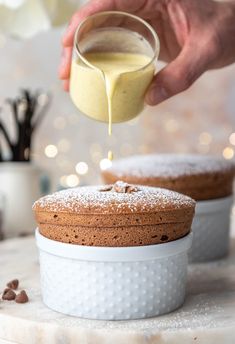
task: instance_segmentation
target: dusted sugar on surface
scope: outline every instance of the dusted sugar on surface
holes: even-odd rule
[[[91,246],[137,246],[161,243],[175,240],[184,236],[190,231],[192,220],[194,214],[195,202],[190,198],[175,192],[158,188],[131,185],[119,181],[112,185],[82,187],[60,191],[51,195],[46,196],[36,201],[33,207],[38,225],[41,234],[51,239],[67,243]]]
[[[178,208],[190,208],[194,203],[192,199],[190,198],[175,192],[163,189],[143,186],[138,186],[138,191],[131,193],[122,193],[111,190],[103,191],[103,186],[89,186],[85,187],[81,187],[60,191],[50,195],[48,195],[36,201],[33,207],[34,210],[62,211],[81,213],[104,213],[113,214],[120,213],[145,212],[167,210]]]
[[[183,193],[197,200],[210,199],[225,197],[232,194],[233,179],[235,174],[235,164],[215,156],[188,155],[166,154],[161,154],[157,155],[142,155],[134,156],[114,161],[112,167],[102,172],[103,179],[107,183],[112,183],[119,179],[123,180],[130,183],[161,187]]]
[[[113,171],[121,177],[126,174],[138,177],[161,177],[163,176],[171,178],[175,178],[186,175],[190,176],[194,175],[198,175],[206,173],[227,172],[231,172],[235,173],[235,164],[232,163],[218,157],[214,156],[174,154],[158,154],[160,155],[151,154],[149,155],[138,155],[114,161],[112,165],[108,170]]]

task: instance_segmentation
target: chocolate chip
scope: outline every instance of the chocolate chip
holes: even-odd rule
[[[27,303],[29,300],[27,295],[25,291],[26,290],[23,290],[16,296],[15,301],[17,303]]]
[[[132,185],[128,185],[130,186],[127,186],[126,190],[126,194],[127,193],[137,192],[138,190],[138,188]]]
[[[4,295],[11,289],[9,288],[5,288],[2,294],[3,295]]]
[[[136,186],[130,185],[127,183],[121,181],[117,181],[113,186],[112,190],[118,193],[128,193],[137,192],[138,190],[138,188]]]
[[[112,189],[112,186],[111,185],[108,185],[103,187],[98,191],[104,192],[113,190]]]
[[[16,294],[13,290],[6,288],[3,293],[2,298],[4,300],[10,301],[15,299],[16,298]]]
[[[17,289],[19,284],[19,280],[17,279],[15,279],[7,283],[7,287],[11,289],[16,290]]]
[[[119,193],[128,193],[137,192],[138,190],[138,188],[136,186],[130,185],[129,184],[122,181],[118,181],[113,185],[107,185],[101,188],[99,191],[104,192],[113,191]]]

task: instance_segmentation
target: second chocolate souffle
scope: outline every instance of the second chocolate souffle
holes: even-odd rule
[[[221,198],[231,195],[233,191],[233,180],[235,172],[235,164],[215,156],[189,155],[166,154],[141,155],[134,156],[114,161],[112,167],[102,172],[102,177],[106,183],[113,183],[120,179],[129,183],[160,187],[176,191],[187,195],[196,200],[205,200]]]
[[[176,191],[191,197],[197,201],[194,220],[192,225],[193,237],[193,243],[190,255],[190,262],[202,262],[209,261],[221,258],[228,254],[229,242],[230,213],[233,200],[233,182],[235,171],[235,165],[234,163],[215,156],[164,154],[143,155],[134,156],[114,161],[112,167],[102,172],[102,177],[106,183],[112,183],[120,179],[133,184],[139,184],[165,188]]]

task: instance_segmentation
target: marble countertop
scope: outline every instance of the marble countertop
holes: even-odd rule
[[[8,240],[0,244],[0,290],[4,289],[6,283],[11,279],[18,278],[22,289],[26,289],[30,298],[30,302],[26,304],[18,304],[14,302],[0,301],[0,344],[14,343],[21,344],[108,344],[160,344],[164,343],[171,344],[197,343],[204,344],[235,344],[235,239],[231,239],[231,246],[230,255],[225,259],[212,263],[189,266],[188,289],[185,305],[181,308],[167,315],[149,319],[129,321],[98,321],[81,319],[63,315],[46,308],[41,301],[39,277],[39,266],[34,237]]]

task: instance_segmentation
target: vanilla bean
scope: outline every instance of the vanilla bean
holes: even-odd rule
[[[12,150],[12,144],[10,140],[9,136],[2,122],[0,120],[0,131],[2,132],[3,136],[5,139],[10,149]]]
[[[7,99],[6,102],[10,105],[11,111],[13,115],[15,122],[16,125],[18,125],[18,100],[14,100],[16,101],[9,99]]]
[[[38,100],[39,92],[35,92],[35,96],[34,94],[32,101],[31,99],[31,120],[32,122],[32,118],[35,116],[39,103],[38,105]]]
[[[41,109],[36,116],[36,118],[32,124],[31,129],[32,127],[32,132],[40,125],[42,120],[43,120],[44,117],[47,112],[47,111],[51,104],[51,100],[52,100],[51,94],[48,93],[47,95],[48,99],[47,97],[47,102],[43,105]]]
[[[11,141],[8,132],[3,124],[0,120],[0,133],[2,133],[5,140],[11,151],[13,161],[30,161],[31,155],[31,148],[32,138],[33,132],[41,122],[45,115],[47,111],[50,104],[51,98],[48,94],[45,104],[41,105],[38,101],[40,94],[38,90],[34,94],[26,89],[21,89],[21,96],[15,99],[7,99],[7,103],[10,105],[10,109],[14,118],[16,129],[16,136],[15,140]],[[0,145],[0,162],[3,158],[1,149]]]
[[[29,105],[30,101],[30,97],[31,99],[30,92],[26,89],[22,89],[21,92],[23,96],[22,98],[26,98],[25,99]]]
[[[0,162],[4,161],[3,160],[2,153],[1,141],[0,143]],[[1,240],[1,239],[0,238],[0,240]]]

